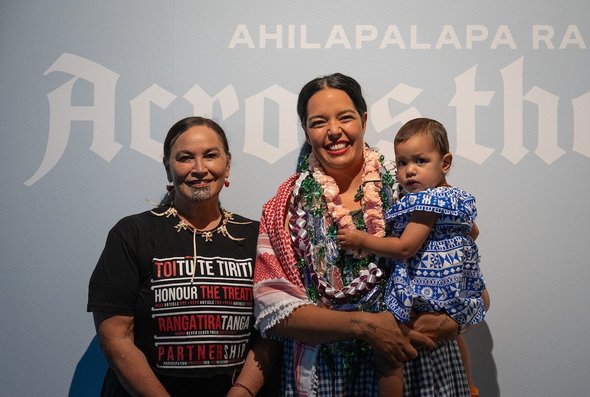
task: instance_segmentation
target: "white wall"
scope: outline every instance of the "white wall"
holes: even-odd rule
[[[317,76],[338,71],[354,76],[362,85],[370,108],[367,141],[391,154],[391,140],[400,123],[419,115],[436,118],[446,124],[456,158],[450,181],[478,196],[480,236],[479,244],[493,305],[485,323],[469,335],[475,375],[483,396],[585,396],[590,347],[585,336],[590,314],[587,285],[590,275],[587,256],[590,182],[590,54],[590,7],[586,1],[392,1],[169,1],[48,2],[29,0],[0,3],[0,169],[2,237],[0,247],[5,259],[0,271],[0,299],[2,368],[0,375],[2,396],[96,396],[105,366],[96,345],[91,317],[85,310],[88,278],[102,249],[107,231],[122,216],[149,208],[146,198],[157,202],[164,190],[165,177],[158,154],[165,132],[174,121],[191,114],[211,114],[228,132],[233,153],[232,184],[222,195],[224,207],[257,219],[262,204],[294,169],[302,134],[296,121],[295,100],[301,85]]]

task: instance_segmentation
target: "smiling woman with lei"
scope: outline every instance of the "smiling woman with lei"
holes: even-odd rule
[[[440,350],[438,343],[446,343],[457,333],[457,324],[443,316],[418,318],[411,328],[397,323],[391,313],[385,309],[382,296],[388,269],[375,256],[363,251],[342,249],[337,238],[337,230],[355,228],[379,237],[385,235],[384,214],[396,198],[397,187],[391,163],[385,161],[377,150],[367,147],[364,140],[367,118],[367,107],[359,84],[350,77],[337,73],[312,80],[303,87],[299,95],[297,109],[311,152],[301,161],[299,171],[280,185],[275,196],[264,205],[260,225],[254,281],[255,325],[264,337],[281,340],[283,348],[281,396],[360,396],[375,397],[379,394],[377,362],[380,370],[398,368],[411,360],[422,368],[405,377],[414,384],[404,390],[405,396],[458,396],[458,394],[433,393],[414,382],[426,373],[442,373],[464,383],[465,376],[457,348]],[[441,370],[421,361],[434,346],[443,358],[457,357],[458,364]],[[446,388],[448,380],[435,383]],[[417,348],[423,348],[419,357]]]
[[[299,96],[298,111],[311,152],[300,164],[301,172],[292,176],[279,187],[276,195],[263,207],[257,253],[254,290],[256,325],[263,336],[277,338],[283,342],[282,396],[377,396],[378,390],[373,358],[375,351],[389,366],[399,366],[418,355],[411,342],[430,347],[434,345],[430,339],[418,333],[411,337],[407,328],[402,331],[390,313],[384,311],[382,293],[386,270],[372,256],[364,252],[341,250],[336,235],[339,228],[357,228],[378,236],[384,236],[384,213],[395,198],[392,168],[375,149],[368,148],[364,142],[367,108],[358,83],[347,75],[335,74],[313,80],[304,86]]]

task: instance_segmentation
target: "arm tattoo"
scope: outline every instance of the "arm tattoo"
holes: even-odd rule
[[[374,333],[377,331],[378,327],[373,323],[367,323],[367,327],[370,328],[368,329]],[[363,323],[360,319],[354,318],[353,317],[350,321],[354,324],[356,325],[360,325]]]
[[[436,329],[436,331],[438,331],[442,329],[448,322],[449,321],[449,317],[444,317],[443,321],[442,321]]]

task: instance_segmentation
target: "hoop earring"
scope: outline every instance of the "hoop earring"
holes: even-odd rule
[[[224,182],[224,185],[226,188],[230,186],[230,182],[228,178],[226,178]]]

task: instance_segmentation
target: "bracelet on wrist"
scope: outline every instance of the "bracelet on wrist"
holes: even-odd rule
[[[251,397],[255,397],[254,393],[246,386],[241,383],[237,382],[234,382],[232,386],[233,387],[238,387],[246,390],[250,396]]]

